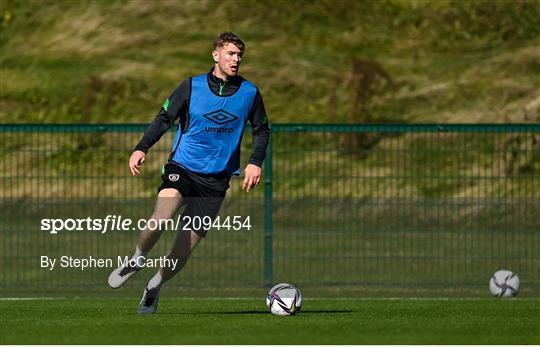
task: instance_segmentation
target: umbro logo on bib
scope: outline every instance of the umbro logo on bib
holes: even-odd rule
[[[168,177],[170,181],[175,182],[179,180],[179,174],[169,174]]]
[[[235,121],[239,119],[238,117],[234,115],[223,110],[219,110],[204,115],[202,116],[210,121],[220,126],[217,127],[211,126],[205,126],[205,131],[210,133],[229,134],[233,134],[234,128],[223,127],[223,125],[228,124]]]
[[[203,117],[204,117],[212,122],[221,126],[229,123],[233,122],[238,119],[238,117],[224,110],[219,110],[203,115]]]

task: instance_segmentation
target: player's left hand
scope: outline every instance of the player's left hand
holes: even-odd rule
[[[242,189],[242,190],[246,190],[248,193],[252,189],[258,186],[261,176],[261,167],[258,166],[253,164],[248,164],[244,170],[245,174],[245,178],[243,182]]]

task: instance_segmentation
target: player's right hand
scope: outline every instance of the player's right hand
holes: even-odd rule
[[[140,170],[140,168],[143,164],[145,160],[145,154],[143,151],[137,150],[132,153],[132,154],[129,161],[129,165],[131,172],[133,176],[140,174],[139,168]]]

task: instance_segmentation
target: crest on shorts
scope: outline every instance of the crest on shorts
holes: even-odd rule
[[[175,182],[179,180],[179,174],[169,174],[168,176],[169,180]]]

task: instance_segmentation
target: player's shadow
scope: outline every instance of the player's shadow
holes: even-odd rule
[[[221,311],[217,312],[213,311],[195,312],[165,312],[159,314],[161,315],[266,315],[269,313],[268,310],[244,310],[242,311]],[[300,314],[304,315],[317,314],[322,314],[320,313],[329,314],[346,314],[356,312],[353,310],[301,310]]]
[[[248,314],[257,315],[262,314],[266,314],[269,312],[266,310],[245,310],[241,311],[225,311],[215,312],[215,314],[225,315],[236,314]]]
[[[220,311],[218,312],[214,311],[192,312],[163,312],[159,314],[161,315],[229,315],[240,314],[244,315],[248,314],[257,315],[268,314],[268,310],[246,310],[244,311]]]

